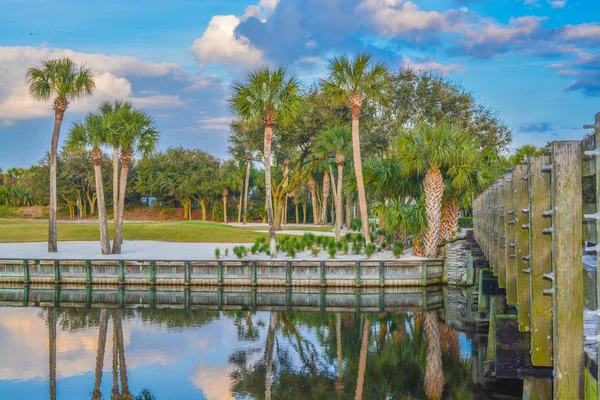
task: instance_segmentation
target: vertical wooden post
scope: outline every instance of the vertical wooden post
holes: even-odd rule
[[[491,208],[492,216],[492,243],[493,275],[498,277],[499,273],[499,243],[500,245],[499,236],[499,198],[498,194],[499,190],[499,182],[496,182],[492,187],[492,210]]]
[[[217,273],[218,277],[217,277],[219,286],[220,285],[223,285],[223,276],[224,270],[223,263],[222,261],[218,261],[217,266]]]
[[[427,286],[427,262],[426,260],[422,260],[421,263],[421,285],[425,287]]]
[[[155,286],[151,286],[149,291],[150,301],[150,305],[149,303],[150,309],[154,309],[156,305],[156,288]]]
[[[27,259],[24,259],[23,261],[24,279],[24,283],[27,284],[28,284],[30,280],[29,267],[29,263]]]
[[[514,197],[516,234],[516,249],[517,269],[516,273],[517,289],[517,305],[518,313],[519,331],[524,332],[529,332],[531,327],[530,322],[530,297],[529,293],[530,287],[529,260],[529,231],[530,223],[529,219],[528,172],[528,165],[517,165],[513,171],[515,195]]]
[[[556,285],[553,290],[553,307],[554,311],[553,326],[554,360],[554,399],[580,399],[583,380],[583,314],[584,310],[582,252],[582,146],[580,141],[558,141],[552,143],[552,218],[553,224],[552,247],[552,268]]]
[[[320,263],[320,285],[321,287],[325,287],[326,285],[325,264],[322,260]]]
[[[151,285],[155,285],[156,283],[156,263],[153,259],[151,262],[150,260],[150,283]]]
[[[124,270],[124,262],[123,260],[119,260],[118,265],[118,274],[119,272],[118,278],[118,282],[120,285],[124,284],[125,271]]]
[[[501,179],[498,186],[498,190],[496,195],[498,200],[497,212],[498,218],[498,256],[497,260],[498,268],[498,283],[500,288],[506,289],[506,255],[507,251],[506,230],[506,208],[504,192],[504,187],[505,183],[504,179]]]
[[[361,283],[361,278],[360,261],[356,261],[355,264],[355,285],[358,287],[360,287]]]
[[[292,310],[292,291],[290,287],[287,287],[286,290],[286,310],[287,312],[291,312]]]
[[[549,399],[552,395],[552,383],[550,379],[531,378],[523,379],[523,393],[522,400],[545,400]]]
[[[256,286],[257,284],[257,268],[256,261],[252,261],[251,264],[251,282],[252,286]],[[255,297],[255,293],[254,291],[254,295]]]
[[[517,271],[516,248],[516,229],[514,195],[514,182],[513,171],[504,175],[504,190],[506,217],[506,299],[508,305],[517,305],[517,286],[516,275]]]
[[[184,284],[185,286],[189,286],[190,285],[190,281],[191,271],[190,262],[188,261],[184,261]]]
[[[551,261],[552,257],[551,252],[552,238],[548,229],[552,226],[550,214],[552,208],[550,191],[551,187],[551,178],[550,173],[543,170],[546,166],[550,165],[551,161],[549,155],[531,158],[529,167],[530,223],[531,227],[529,231],[530,237],[531,273],[530,277],[531,331],[531,352],[532,366],[552,366],[552,297],[544,294],[544,290],[551,289],[552,285],[550,281],[544,278],[544,274],[551,273],[552,269]]]
[[[86,308],[91,308],[92,302],[92,287],[91,285],[87,285],[86,288]]]
[[[223,307],[223,288],[219,287],[217,292],[218,300],[217,298],[218,306],[218,311],[222,311]]]
[[[286,261],[286,271],[285,269],[286,275],[286,286],[291,287],[292,285],[291,261]]]
[[[87,286],[88,285],[92,284],[92,275],[91,264],[91,260],[86,260],[85,263],[86,282]]]
[[[56,284],[60,283],[60,276],[61,278],[60,269],[60,261],[58,260],[54,260],[53,263],[54,267],[55,283]]]
[[[384,287],[385,285],[385,264],[382,260],[379,264],[379,285],[380,287]]]

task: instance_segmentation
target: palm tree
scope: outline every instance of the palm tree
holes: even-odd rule
[[[397,141],[396,156],[403,174],[408,177],[416,174],[420,176],[424,174],[423,183],[427,221],[427,228],[423,236],[424,253],[425,257],[434,257],[437,251],[437,247],[440,241],[440,228],[442,200],[445,188],[442,170],[446,170],[451,167],[462,150],[457,151],[458,145],[462,132],[453,126],[446,124],[431,125],[422,123],[417,125],[410,131],[402,131]]]
[[[134,154],[136,152],[146,155],[154,151],[157,145],[159,134],[152,118],[143,111],[128,107],[122,107],[111,116],[113,127],[117,133],[114,143],[119,143],[120,151],[121,168],[119,182],[119,193],[116,224],[115,225],[115,234],[113,244],[113,254],[121,254],[124,206],[126,191],[128,170]]]
[[[442,358],[440,342],[440,338],[439,319],[436,311],[428,311],[424,313],[424,332],[427,339],[427,352],[426,373],[424,379],[424,390],[429,399],[433,400],[437,400],[441,399],[443,391],[444,379],[442,364]]]
[[[56,342],[57,336],[56,328],[57,322],[54,308],[49,308],[47,318],[48,316],[49,350],[49,394],[50,400],[56,400]]]
[[[119,191],[119,126],[115,125],[110,131],[110,135],[107,139],[108,144],[112,145],[113,151],[113,156],[112,160],[113,164],[113,220],[115,228],[117,224]],[[100,113],[107,119],[112,120],[116,120],[119,112],[133,109],[132,103],[118,100],[112,102],[103,102],[100,106]]]
[[[252,158],[248,157],[246,161],[247,165],[246,166],[246,170],[244,188],[243,192],[244,194],[244,203],[243,208],[244,206],[243,217],[243,224],[245,225],[247,222],[248,199],[248,195],[250,174],[252,166]]]
[[[285,68],[281,67],[272,70],[267,67],[261,67],[249,73],[246,82],[236,82],[233,87],[232,93],[228,101],[233,114],[246,120],[262,119],[264,126],[264,156],[267,218],[269,223],[270,253],[272,258],[276,257],[276,248],[271,181],[271,149],[273,125],[279,122],[291,122],[299,116],[303,107],[303,103],[300,91],[300,82],[296,76],[287,77]]]
[[[103,366],[105,353],[107,330],[108,318],[107,309],[101,309],[100,313],[99,330],[98,339],[96,360],[95,375],[95,382],[93,391],[92,396],[92,400],[101,399],[102,395],[100,391],[101,382],[103,371]]]
[[[275,332],[276,328],[277,314],[275,311],[271,311],[267,336],[266,352],[265,359],[266,364],[265,385],[265,399],[270,400],[271,398],[272,372],[273,356],[275,341]]]
[[[107,143],[108,130],[108,121],[99,114],[89,114],[83,122],[75,122],[70,130],[67,142],[67,146],[72,149],[84,149],[87,147],[92,147],[91,154],[91,158],[94,169],[99,222],[101,249],[103,255],[111,253],[107,218],[101,167],[102,167],[103,155],[102,151],[100,147]]]
[[[355,395],[355,400],[361,400],[363,393],[364,381],[366,368],[368,347],[369,343],[370,325],[370,320],[367,318],[365,318],[362,335],[360,351],[357,380],[356,390]]]
[[[338,242],[341,238],[341,228],[343,224],[343,166],[345,162],[345,157],[350,153],[352,144],[352,133],[350,129],[343,127],[336,127],[328,130],[321,134],[317,142],[316,151],[320,156],[327,157],[335,153],[335,161],[338,171],[337,184],[335,188],[337,192],[335,196],[336,204],[336,215],[335,238]]]
[[[313,214],[313,221],[314,225],[318,225],[319,224],[318,217],[319,213],[318,212],[318,207],[316,191],[316,186],[317,186],[316,182],[313,177],[309,173],[308,181],[308,185],[311,197],[312,208]]]
[[[93,72],[82,64],[78,68],[70,58],[58,58],[43,61],[40,66],[31,67],[27,72],[26,79],[30,96],[36,100],[48,101],[54,96],[53,107],[55,115],[49,163],[50,168],[49,189],[50,195],[48,252],[57,252],[57,199],[56,180],[57,152],[60,130],[65,111],[72,101],[92,94],[95,87]]]
[[[370,54],[360,53],[352,60],[344,56],[335,57],[329,61],[329,68],[330,72],[328,78],[322,81],[323,88],[326,95],[339,104],[345,103],[350,109],[352,113],[352,134],[353,154],[359,201],[360,212],[364,234],[367,244],[371,243],[369,228],[367,202],[363,180],[359,130],[359,122],[362,105],[368,99],[376,99],[381,98],[387,74],[387,67],[382,63],[372,63]]]

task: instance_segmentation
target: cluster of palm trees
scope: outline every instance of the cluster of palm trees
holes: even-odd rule
[[[88,114],[82,121],[75,122],[70,130],[67,146],[72,149],[91,149],[91,159],[94,169],[102,254],[111,254],[111,248],[108,231],[108,223],[101,171],[103,155],[102,147],[111,147],[113,151],[113,200],[114,238],[112,248],[112,254],[120,254],[123,240],[123,218],[128,172],[134,153],[148,154],[154,150],[157,144],[159,134],[152,118],[144,112],[135,108],[130,102],[115,101],[102,103],[97,112]],[[53,98],[53,108],[55,112],[55,120],[50,153],[50,196],[48,252],[57,252],[57,225],[56,220],[57,204],[56,181],[56,165],[59,135],[64,114],[72,101],[92,94],[95,87],[94,74],[82,64],[78,66],[68,58],[58,58],[44,61],[40,65],[29,69],[26,76],[30,95],[35,99],[47,101]]]
[[[245,82],[235,82],[229,101],[230,109],[235,116],[250,121],[262,120],[264,127],[264,152],[266,204],[270,241],[270,256],[276,257],[275,223],[273,209],[271,181],[271,148],[273,136],[273,126],[277,123],[291,123],[301,115],[304,107],[299,79],[294,75],[288,76],[285,68],[281,67],[274,69],[263,67],[249,73]],[[379,96],[384,86],[387,69],[384,64],[372,62],[370,54],[360,53],[353,59],[343,56],[332,58],[329,63],[329,76],[321,82],[324,94],[335,104],[347,106],[352,111],[352,146],[359,201],[359,207],[363,231],[368,245],[371,241],[369,227],[367,203],[362,171],[362,161],[360,149],[359,122],[362,104],[367,98]],[[336,156],[339,165],[343,164],[342,158]],[[340,225],[338,216],[336,233]],[[336,194],[338,205],[341,197]]]

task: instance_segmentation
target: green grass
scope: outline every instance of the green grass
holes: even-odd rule
[[[18,217],[17,211],[19,207],[4,205],[0,205],[0,218],[14,218]]]
[[[266,237],[266,234],[254,232],[248,229],[233,227],[214,222],[190,221],[180,222],[124,222],[124,240],[151,240],[179,242],[244,243],[254,242],[258,237]],[[0,220],[0,243],[31,242],[43,242],[47,240],[48,222],[39,222],[24,220]],[[99,241],[99,230],[97,224],[89,223],[58,223],[58,241]],[[109,224],[109,229],[112,239],[112,224]]]

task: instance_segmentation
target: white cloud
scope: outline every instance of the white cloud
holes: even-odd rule
[[[467,13],[454,10],[450,10],[442,13],[435,11],[422,11],[417,5],[410,1],[394,0],[363,0],[358,7],[359,11],[366,11],[373,24],[380,34],[389,37],[395,37],[401,35],[412,33],[419,33],[428,34],[432,31],[454,31],[464,28],[459,15]]]
[[[418,60],[414,61],[407,57],[403,57],[403,66],[417,71],[429,71],[436,72],[444,76],[454,72],[459,73],[463,73],[467,71],[466,67],[459,64],[455,64],[445,65],[434,61],[430,59],[421,61],[422,60]]]
[[[566,0],[554,0],[550,1],[551,8],[564,8],[566,3]]]
[[[234,15],[219,15],[212,18],[202,36],[194,41],[190,49],[201,64],[205,65],[212,62],[226,64],[232,67],[239,66],[250,67],[256,65],[261,62],[262,56],[261,51],[254,47],[246,37],[236,34],[235,29],[242,20]]]
[[[577,25],[567,25],[563,27],[562,34],[563,38],[569,40],[600,41],[600,24],[596,23],[584,23]]]
[[[34,100],[29,96],[25,80],[25,75],[28,68],[37,64],[42,60],[58,57],[69,57],[78,64],[83,63],[91,69],[95,75],[96,86],[93,96],[89,96],[74,102],[69,107],[69,111],[85,113],[91,111],[103,101],[116,99],[131,100],[140,106],[157,107],[177,107],[185,105],[177,96],[163,96],[158,93],[148,96],[140,92],[141,96],[134,98],[132,85],[126,76],[151,77],[165,76],[169,75],[178,78],[189,78],[189,74],[178,66],[171,63],[158,63],[140,60],[134,57],[104,55],[77,52],[67,49],[55,49],[44,47],[35,47],[16,46],[12,47],[0,47],[0,118],[5,124],[9,121],[49,116],[53,114],[51,104]]]
[[[202,129],[228,131],[230,130],[230,123],[231,121],[229,117],[217,117],[215,118],[202,118],[199,122]]]
[[[502,25],[495,23],[490,23],[479,30],[470,32],[467,36],[468,40],[473,40],[477,42],[510,43],[522,37],[530,35],[537,31],[540,27],[540,22],[546,18],[544,18],[529,16],[524,16],[526,17],[510,18],[508,25]]]
[[[279,0],[260,0],[259,5],[267,11],[271,13],[274,11],[279,2]]]

